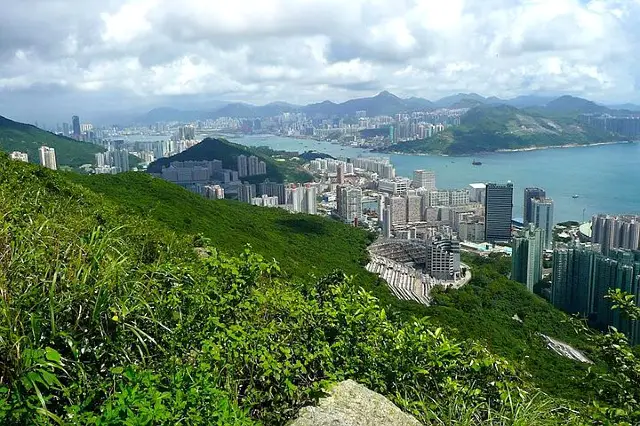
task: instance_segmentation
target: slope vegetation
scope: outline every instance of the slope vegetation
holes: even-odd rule
[[[262,182],[267,178],[273,182],[307,182],[312,178],[308,173],[300,169],[298,164],[290,161],[277,161],[271,156],[265,154],[265,149],[256,149],[233,143],[223,139],[206,138],[196,145],[174,156],[159,159],[150,164],[147,170],[150,173],[161,173],[163,167],[168,167],[172,161],[186,161],[221,160],[224,168],[237,170],[237,156],[242,155],[248,156],[254,155],[267,164],[267,175],[254,176],[243,178],[243,181],[248,181],[254,183]]]
[[[563,363],[558,355],[539,356],[543,349],[535,333],[544,332],[585,348],[599,362],[598,353],[562,322],[566,317],[505,278],[503,263],[474,264],[475,281],[468,290],[438,294],[438,307],[428,308],[396,301],[392,305],[377,299],[335,268],[355,274],[375,292],[385,293],[363,269],[369,234],[326,219],[297,215],[225,201],[208,201],[144,173],[89,177],[49,171],[36,166],[10,161],[0,154],[0,346],[0,425],[63,423],[68,424],[285,424],[301,406],[313,403],[326,383],[351,378],[386,396],[426,424],[594,424],[587,392],[579,399],[565,388],[552,397],[536,393],[535,383],[547,386],[533,365],[555,371],[552,363]],[[514,311],[523,319],[522,331],[506,319]],[[580,388],[601,389],[599,381],[585,379]],[[623,410],[615,410],[616,419],[636,421]],[[484,342],[492,351],[466,338]]]
[[[99,152],[103,152],[104,149],[96,145],[77,141],[66,137],[60,136],[50,133],[28,124],[19,123],[0,116],[0,150],[9,153],[15,151],[27,152],[30,162],[35,163],[39,163],[39,157],[38,150],[42,145],[55,148],[58,164],[75,168],[83,164],[93,164],[95,160],[94,155]]]
[[[225,257],[207,240],[174,233],[160,222],[144,217],[68,181],[66,175],[0,158],[0,212],[4,219],[0,232],[0,419],[2,425],[43,424],[113,425],[126,424],[218,424],[225,425],[284,424],[301,406],[313,403],[326,383],[350,378],[392,398],[395,403],[428,424],[448,415],[460,418],[471,416],[502,425],[505,419],[533,424],[555,424],[559,414],[543,410],[551,401],[542,396],[532,398],[523,392],[528,388],[510,365],[475,344],[455,342],[422,320],[407,323],[388,317],[371,295],[358,289],[340,271],[317,279],[288,278],[279,265],[247,250],[237,257]]]
[[[461,125],[449,128],[427,139],[397,143],[389,147],[387,151],[413,153],[432,153],[454,155],[459,155],[536,147],[557,146],[571,144],[584,145],[625,139],[620,136],[581,125],[576,118],[561,115],[547,116],[537,112],[527,111],[504,105],[496,106],[480,106],[470,109],[461,119]]]

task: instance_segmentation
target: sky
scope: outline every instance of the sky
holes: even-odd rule
[[[70,121],[70,114],[79,114],[83,121],[123,117],[160,106],[213,110],[219,101],[237,101],[261,104],[276,101],[303,104],[325,100],[342,101],[387,90],[401,97],[418,96],[433,100],[459,92],[475,92],[485,96],[511,97],[532,94],[570,94],[609,104],[640,102],[640,0],[188,0],[0,0],[0,115],[24,121]]]

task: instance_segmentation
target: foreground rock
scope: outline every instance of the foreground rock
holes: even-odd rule
[[[413,426],[422,424],[413,417],[405,413],[383,396],[370,390],[363,386],[351,380],[347,380],[336,385],[328,391],[329,397],[320,399],[318,406],[306,407],[301,410],[298,418],[289,424],[289,426]]]

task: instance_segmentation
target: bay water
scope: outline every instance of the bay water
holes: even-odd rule
[[[629,143],[567,148],[558,148],[519,152],[508,152],[456,157],[420,155],[390,155],[374,153],[361,148],[337,145],[330,142],[272,136],[246,136],[229,140],[249,146],[267,146],[273,149],[291,151],[302,153],[311,150],[339,157],[352,158],[360,156],[389,157],[396,169],[397,175],[411,177],[415,169],[435,170],[438,189],[463,188],[471,183],[480,182],[504,183],[510,180],[514,185],[514,217],[522,217],[524,188],[534,186],[545,189],[548,197],[554,199],[554,222],[589,219],[591,215],[599,213],[618,214],[640,214],[640,143]],[[480,166],[471,165],[474,160],[482,162]]]

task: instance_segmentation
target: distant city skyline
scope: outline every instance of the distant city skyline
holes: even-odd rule
[[[507,98],[531,94],[549,96],[569,94],[608,104],[640,102],[637,48],[640,38],[637,23],[640,12],[640,2],[605,0],[557,0],[553,1],[497,0],[482,2],[467,0],[417,2],[312,0],[305,2],[281,0],[243,0],[227,3],[203,3],[199,1],[135,0],[72,0],[64,3],[50,2],[35,8],[28,2],[17,2],[2,12],[0,46],[0,114],[24,121],[59,121],[75,112],[91,122],[101,117],[128,115],[161,106],[199,109],[216,101],[264,104],[275,101],[303,104],[328,100],[339,102],[388,90],[402,97],[418,96],[432,100],[460,92]]]

